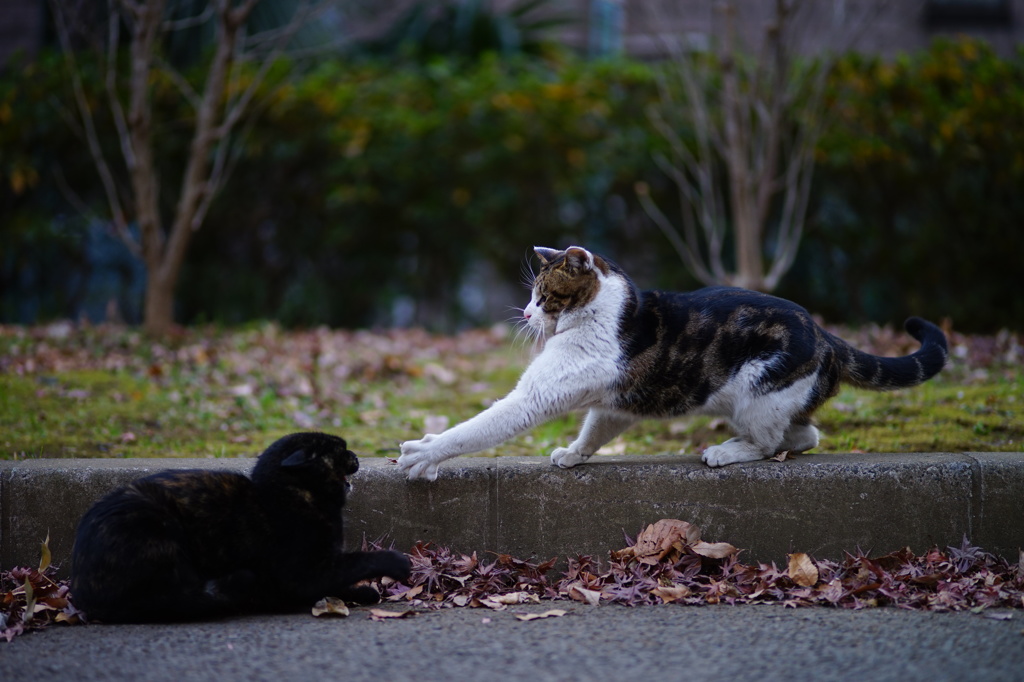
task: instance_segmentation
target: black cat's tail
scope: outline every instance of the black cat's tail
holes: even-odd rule
[[[910,355],[892,358],[877,356],[854,349],[844,343],[840,353],[845,353],[842,370],[842,380],[856,387],[877,390],[887,390],[915,386],[935,376],[945,365],[948,354],[946,336],[937,325],[917,317],[909,317],[904,324],[906,331],[922,344],[920,349]]]

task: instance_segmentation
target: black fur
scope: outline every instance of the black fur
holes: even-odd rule
[[[382,576],[403,580],[411,570],[408,558],[397,552],[343,552],[342,510],[349,485],[347,478],[358,470],[358,460],[342,438],[320,433],[296,433],[277,440],[259,457],[251,478],[231,472],[169,471],[142,478],[102,498],[80,519],[72,557],[72,597],[89,619],[110,622],[180,621],[211,618],[242,612],[296,611],[310,608],[318,600],[328,595],[362,603],[374,603],[380,598],[372,587],[354,585],[359,581]]]
[[[645,416],[674,416],[697,410],[747,362],[758,358],[770,364],[756,389],[766,393],[784,388],[797,380],[819,371],[813,394],[804,408],[807,416],[837,392],[841,380],[857,386],[879,390],[913,386],[935,376],[945,364],[947,352],[946,336],[934,325],[919,318],[909,318],[905,328],[922,343],[922,348],[907,357],[884,358],[861,352],[818,326],[804,308],[790,301],[754,291],[729,287],[710,287],[687,293],[640,291],[634,286],[624,309],[619,327],[627,368],[619,393],[618,407]]]

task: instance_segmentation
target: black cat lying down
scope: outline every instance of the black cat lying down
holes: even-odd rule
[[[169,471],[142,478],[102,498],[80,519],[73,551],[71,592],[76,604],[92,620],[108,622],[178,621],[213,618],[234,613],[296,611],[309,608],[328,595],[360,603],[374,603],[380,599],[373,587],[354,585],[362,580],[384,576],[402,580],[410,574],[409,558],[395,551],[342,553],[342,510],[350,484],[346,479],[358,470],[358,460],[342,438],[320,433],[296,433],[277,440],[260,456],[250,478],[238,473],[207,471]]]

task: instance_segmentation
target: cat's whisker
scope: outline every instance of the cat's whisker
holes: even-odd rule
[[[522,283],[526,289],[532,289],[535,281],[536,281],[536,274],[533,268],[532,261],[529,255],[526,255],[520,269]]]

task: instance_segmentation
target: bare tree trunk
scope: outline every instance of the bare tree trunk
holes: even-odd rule
[[[671,59],[660,84],[661,102],[648,111],[652,124],[667,139],[669,152],[654,159],[679,189],[681,227],[677,227],[655,203],[646,184],[638,183],[637,195],[645,210],[676,250],[689,271],[704,284],[727,284],[766,291],[773,290],[794,261],[805,223],[826,77],[835,59],[834,54],[820,55],[816,69],[799,68],[792,58],[795,11],[816,6],[801,0],[774,0],[771,20],[765,28],[759,55],[737,36],[737,4],[731,0],[713,2],[723,21],[712,56],[692,53],[680,40],[665,39],[663,44]],[[732,235],[734,262],[731,272],[724,259],[723,246],[728,232]],[[660,36],[667,22],[655,12],[650,21],[654,33]],[[845,38],[850,41],[857,32],[843,26]],[[679,130],[690,131],[694,140],[685,142]],[[767,247],[770,223],[773,228],[772,248]],[[862,20],[862,29],[873,12],[869,7]],[[887,0],[877,0],[876,10]]]
[[[729,3],[722,10],[726,18],[720,58],[723,86],[721,114],[724,120],[724,145],[723,154],[729,180],[729,187],[735,245],[736,270],[732,278],[731,284],[747,288],[763,289],[762,226],[753,201],[754,177],[748,163],[750,139],[757,132],[745,125],[747,103],[740,93],[741,81],[735,44],[736,40],[736,9]]]
[[[130,193],[122,199],[112,166],[99,143],[93,119],[93,107],[86,96],[75,59],[71,34],[82,5],[91,6],[89,1],[80,4],[73,0],[52,0],[59,37],[72,75],[77,110],[92,158],[102,180],[116,231],[132,251],[142,258],[147,271],[143,328],[152,335],[164,335],[174,324],[174,293],[192,234],[201,226],[212,199],[230,174],[228,151],[233,131],[249,108],[269,69],[299,28],[328,3],[309,0],[299,6],[290,23],[266,36],[244,37],[244,26],[259,0],[214,0],[198,15],[173,22],[168,19],[167,0],[109,0],[108,32],[97,53],[105,54],[107,104],[118,131],[122,159],[128,176]],[[165,226],[160,201],[161,184],[154,155],[153,84],[157,70],[167,75],[195,110],[192,138],[169,229]],[[167,33],[188,26],[194,26],[213,20],[217,39],[201,92],[195,92],[184,78],[158,55]],[[130,62],[127,85],[128,115],[124,114],[118,84],[118,49],[122,23],[128,26]],[[250,62],[256,64],[246,87],[228,88],[229,82],[238,82],[237,66]],[[139,230],[138,242],[129,229],[129,215],[123,206],[129,206]],[[262,47],[259,57],[255,55],[256,44]]]
[[[173,325],[174,291],[174,285],[177,280],[169,281],[161,277],[160,269],[151,269],[147,272],[143,319],[143,328],[147,333],[155,335],[166,335]]]

